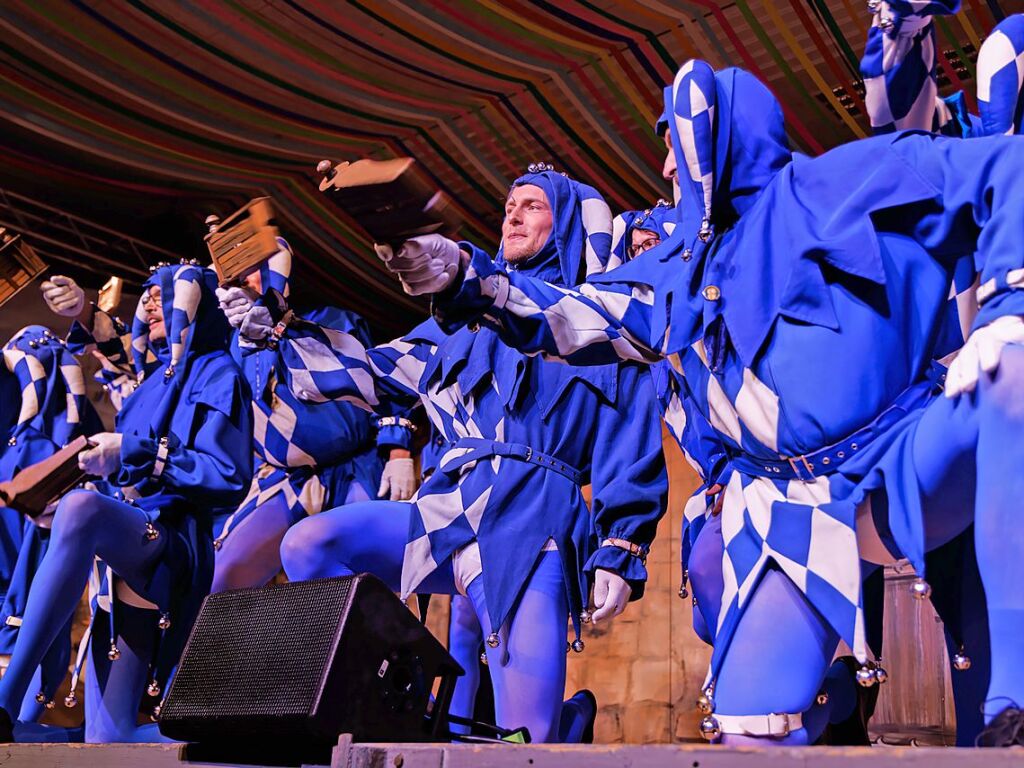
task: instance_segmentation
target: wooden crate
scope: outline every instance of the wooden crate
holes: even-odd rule
[[[955,743],[956,722],[952,696],[950,667],[944,637],[943,626],[930,601],[913,599],[909,588],[916,577],[910,566],[898,564],[885,570],[885,608],[883,665],[889,673],[889,680],[881,687],[877,708],[871,723],[871,730],[891,742],[910,742],[951,745]]]
[[[277,239],[279,232],[274,223],[274,213],[269,197],[255,198],[221,222],[204,238],[221,286],[234,283],[257,268],[261,263],[275,254],[279,249]]]
[[[12,232],[4,227],[0,227],[0,307],[4,304],[42,273],[46,269],[46,265],[38,256],[33,248],[18,234]]]

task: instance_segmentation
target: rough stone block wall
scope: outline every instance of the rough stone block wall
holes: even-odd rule
[[[598,697],[599,713],[595,729],[595,740],[604,743],[657,743],[701,740],[696,728],[700,718],[694,704],[707,669],[710,651],[692,631],[692,607],[690,599],[678,598],[680,529],[684,504],[699,481],[673,440],[665,435],[664,444],[670,479],[669,509],[659,525],[657,537],[647,562],[649,580],[644,598],[629,605],[624,614],[605,627],[585,627],[583,654],[569,654],[566,693],[567,697],[580,688],[589,688]]]

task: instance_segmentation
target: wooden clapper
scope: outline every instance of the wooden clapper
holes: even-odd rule
[[[345,210],[378,243],[396,246],[414,236],[432,233],[448,234],[455,231],[461,223],[449,198],[431,180],[421,165],[414,158],[398,158],[384,161],[366,159],[335,164],[328,160],[321,161],[316,168],[321,177],[319,189]]]

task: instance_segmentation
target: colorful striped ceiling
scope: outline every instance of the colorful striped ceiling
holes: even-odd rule
[[[744,65],[768,82],[786,106],[793,145],[812,153],[867,133],[856,68],[870,19],[863,0],[662,0],[550,2],[543,0],[396,1],[392,0],[208,0],[201,2],[37,0],[0,4],[0,115],[6,172],[0,187],[36,195],[165,247],[201,252],[202,221],[211,210],[224,214],[258,193],[274,196],[282,229],[301,253],[298,292],[310,301],[328,301],[360,311],[386,332],[399,331],[423,313],[380,268],[357,224],[319,195],[313,170],[318,160],[409,155],[418,158],[460,207],[467,237],[493,245],[506,185],[532,161],[543,160],[603,189],[614,208],[634,208],[668,193],[659,173],[663,152],[650,127],[659,110],[660,91],[681,61],[697,55],[717,66]],[[962,13],[938,22],[944,88],[972,90],[974,50],[1002,14],[1024,9],[1024,0],[964,0]]]

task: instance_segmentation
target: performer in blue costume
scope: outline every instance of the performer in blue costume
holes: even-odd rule
[[[291,394],[281,372],[280,352],[267,348],[243,356],[239,347],[237,333],[232,338],[231,353],[243,371],[253,393],[255,464],[254,479],[244,502],[217,527],[215,572],[212,591],[263,585],[280,571],[280,543],[288,528],[305,517],[329,508],[388,494],[393,501],[407,500],[415,490],[415,472],[411,455],[411,422],[403,415],[385,417],[374,430],[374,417],[350,403],[309,404]],[[247,278],[245,288],[218,289],[218,295],[229,321],[242,322],[236,306],[251,304],[250,295],[261,296],[265,288],[276,290],[284,299],[288,297],[293,254],[286,240],[278,238],[280,250]],[[371,346],[366,321],[354,313],[332,307],[324,307],[301,315],[309,322],[353,335],[363,346]],[[381,451],[389,452],[389,462],[382,472]]]
[[[721,508],[722,490],[729,480],[731,471],[727,449],[687,392],[685,378],[665,359],[652,365],[656,394],[663,421],[701,481],[684,507],[681,536],[681,579],[679,596],[684,599],[692,595],[694,631],[708,644],[712,646],[723,593]],[[869,744],[866,719],[878,690],[858,690],[855,681],[856,662],[850,657],[842,657],[833,663],[811,707],[801,715],[810,742],[818,742],[827,728],[828,744]],[[662,200],[647,210],[625,212],[616,218],[628,222],[622,233],[620,249],[624,260],[632,260],[671,237],[677,224],[675,207],[667,201]],[[663,134],[667,124],[663,115],[654,130]],[[707,708],[706,701],[702,698],[697,705]],[[861,679],[874,683],[875,675]]]
[[[436,429],[451,445],[411,503],[369,502],[322,513],[296,524],[282,544],[282,560],[289,578],[300,579],[370,570],[407,596],[412,591],[468,594],[485,635],[499,725],[528,727],[535,742],[557,739],[565,679],[566,617],[571,617],[576,635],[571,647],[582,652],[581,622],[608,620],[641,595],[646,577],[645,558],[664,507],[667,487],[657,417],[646,367],[630,364],[584,369],[546,363],[511,350],[491,330],[470,328],[448,337],[430,320],[395,342],[366,350],[350,335],[295,323],[279,341],[291,386],[300,398],[320,401],[344,397],[369,409],[403,408],[420,401]],[[610,246],[611,215],[597,192],[545,167],[534,167],[509,190],[499,264],[567,286],[604,267]],[[390,258],[403,260],[413,248],[429,254],[436,245],[460,247],[436,235],[417,239]],[[271,317],[254,323],[257,306],[241,329],[250,339],[271,336]],[[593,486],[593,523],[580,489],[588,480]],[[590,583],[594,583],[594,613],[586,609]],[[463,246],[490,262],[488,254],[465,242]]]
[[[85,396],[85,384],[80,367],[63,343],[48,329],[41,326],[29,326],[17,332],[3,348],[4,365],[0,370],[2,437],[0,449],[0,480],[9,480],[21,470],[46,458],[79,435],[92,434],[103,429],[99,419]],[[48,518],[33,522],[11,509],[3,507],[0,511],[0,583],[4,596],[0,617],[0,653],[8,655],[12,652],[18,633],[31,583],[49,543]],[[52,700],[66,674],[70,658],[70,620],[42,659],[39,672],[21,706],[18,718],[26,722],[37,720],[46,705],[53,706]]]
[[[929,14],[956,13],[960,5],[959,0],[945,0],[915,9],[904,3],[878,3],[860,68],[865,80],[868,115],[877,135],[908,129],[934,130],[953,137],[968,138],[1019,133],[1022,112],[1021,75],[1015,62],[1024,49],[1024,15],[1013,15],[999,22],[979,49],[976,78],[980,118],[968,112],[963,91],[941,99],[938,95],[935,27]],[[970,528],[947,545],[927,554],[926,561],[933,602],[944,623],[948,654],[954,671],[952,676],[959,746],[972,746],[985,723],[982,715],[989,682],[989,642],[985,598],[974,553],[974,531]],[[966,255],[955,265],[948,317],[937,352],[946,364],[953,359],[969,333],[977,311],[978,273],[973,255]]]
[[[728,448],[734,471],[723,493],[724,590],[707,693],[713,713],[703,723],[704,734],[730,742],[804,743],[800,716],[816,694],[839,636],[847,641],[861,660],[866,658],[859,559],[885,561],[902,554],[923,574],[925,551],[946,543],[976,519],[976,546],[987,598],[993,653],[989,698],[1003,708],[981,742],[996,743],[1005,723],[1019,723],[1024,692],[1024,658],[1015,637],[1024,624],[1019,553],[1007,533],[1024,482],[1019,475],[1024,342],[1021,195],[1024,190],[1024,145],[1012,138],[960,141],[911,131],[852,143],[814,159],[792,154],[786,145],[781,109],[767,89],[748,73],[732,69],[715,74],[704,62],[690,61],[678,72],[668,103],[672,143],[665,170],[684,169],[679,223],[669,240],[591,285],[569,292],[479,258],[408,259],[388,266],[414,276],[435,295],[434,311],[449,329],[480,317],[516,347],[584,364],[605,364],[615,359],[669,360],[683,373],[690,393]],[[982,279],[974,328],[945,380],[945,398],[933,362],[956,258],[976,251]],[[924,598],[930,589],[921,579],[914,592]]]
[[[239,503],[251,479],[251,395],[227,348],[229,328],[216,303],[214,273],[191,264],[158,267],[146,283],[131,333],[136,369],[146,374],[117,417],[117,432],[92,435],[93,446],[79,455],[79,463],[88,474],[97,477],[96,490],[75,490],[62,498],[54,515],[50,546],[35,576],[10,665],[0,684],[4,740],[12,740],[10,714],[18,709],[40,660],[72,614],[92,571],[100,588],[94,595],[88,659],[86,741],[127,741],[153,738],[153,734],[136,732],[137,711],[144,692],[159,696],[209,586],[214,566],[210,510]],[[74,686],[65,703],[72,707],[76,700]],[[76,685],[82,658],[73,676]]]

